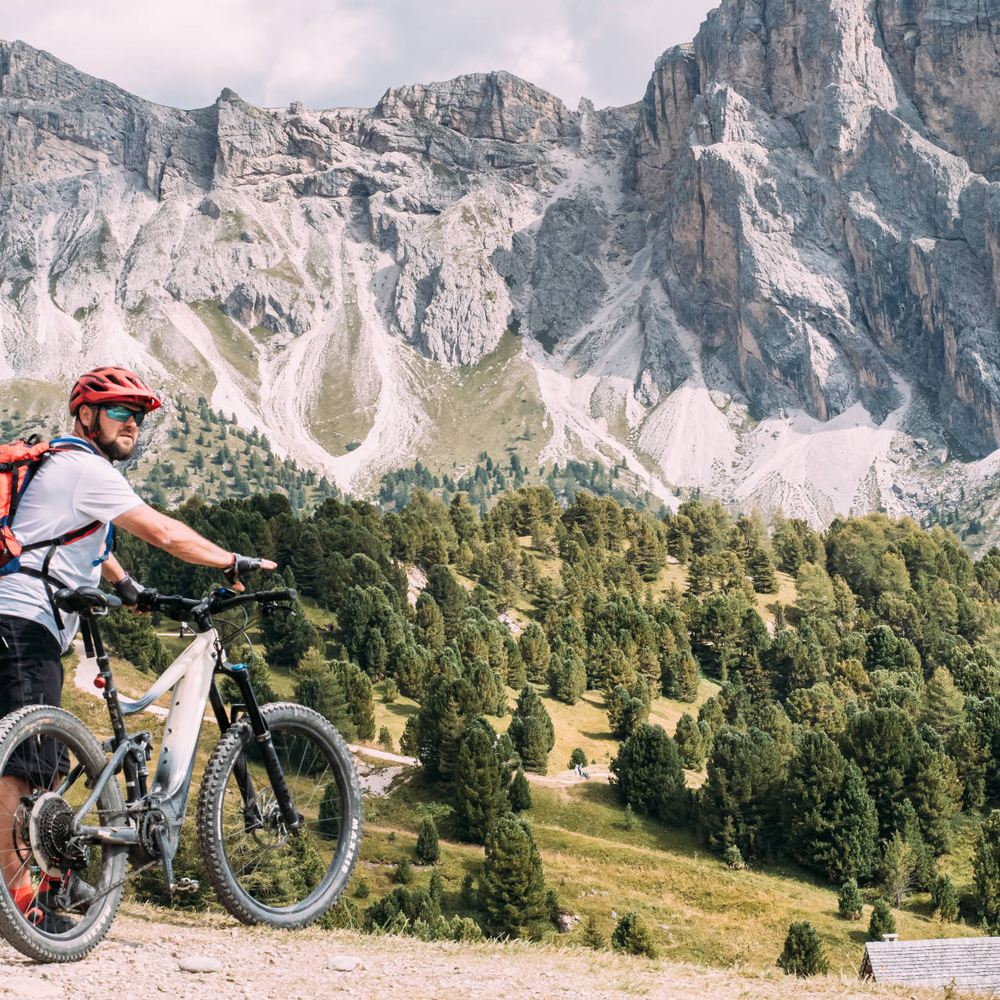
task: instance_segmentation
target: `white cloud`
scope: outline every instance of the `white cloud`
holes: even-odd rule
[[[710,4],[705,0],[689,4],[658,0],[633,0],[619,6],[602,0],[513,0],[487,6],[460,0],[305,0],[283,7],[270,0],[177,0],[170,4],[149,4],[127,0],[50,0],[29,4],[19,0],[0,0],[0,30],[5,38],[20,38],[91,74],[103,77],[147,99],[182,107],[206,106],[228,85],[252,103],[277,107],[298,99],[313,107],[372,106],[388,86],[447,79],[462,73],[506,69],[554,93],[573,108],[582,95],[601,105],[630,103],[641,98],[655,59],[668,46],[691,39]]]

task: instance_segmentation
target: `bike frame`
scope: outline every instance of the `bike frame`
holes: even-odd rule
[[[210,625],[198,634],[139,700],[122,700],[117,691],[94,615],[83,615],[81,623],[87,657],[96,655],[98,672],[95,684],[102,689],[115,735],[102,745],[112,755],[94,784],[86,801],[75,813],[74,834],[109,844],[143,845],[141,823],[150,824],[144,841],[154,841],[171,891],[182,887],[174,885],[172,864],[186,812],[199,736],[209,702],[223,733],[236,719],[236,708],[230,717],[214,682],[216,672],[231,677],[239,687],[245,713],[263,750],[264,762],[276,794],[284,823],[294,832],[301,820],[293,805],[266,724],[259,711],[245,665],[229,665],[217,631]],[[150,732],[127,733],[123,717],[141,712],[173,687],[173,694],[151,788],[147,791],[147,762],[151,756]],[[129,824],[122,826],[89,826],[81,820],[94,807],[108,782],[114,780],[119,771],[124,773]],[[252,781],[241,763],[236,770],[248,824],[260,823]],[[80,776],[77,768],[62,782],[61,794]]]

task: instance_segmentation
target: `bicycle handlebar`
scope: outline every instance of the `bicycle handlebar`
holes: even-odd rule
[[[261,604],[276,604],[282,601],[293,600],[297,597],[297,591],[293,589],[241,593],[225,588],[221,588],[198,600],[177,595],[161,595],[154,591],[146,590],[139,595],[137,606],[140,611],[158,611],[176,619],[191,617],[197,619],[202,616],[209,616],[239,605],[254,602]]]

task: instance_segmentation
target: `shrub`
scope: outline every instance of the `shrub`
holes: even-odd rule
[[[822,943],[817,932],[809,921],[793,922],[789,928],[783,950],[777,961],[777,965],[787,974],[805,977],[828,972],[830,967],[823,954]]]
[[[387,726],[383,726],[379,728],[378,743],[384,750],[390,753],[393,752],[394,748],[392,736]]]
[[[414,879],[414,874],[409,860],[407,856],[403,854],[398,861],[394,875],[395,882],[401,885],[411,884]]]
[[[641,916],[636,911],[629,911],[619,919],[611,938],[612,947],[616,950],[635,955],[644,955],[651,959],[656,959],[657,953],[651,931]]]
[[[357,929],[361,926],[362,918],[356,905],[349,898],[343,897],[318,921],[317,926],[325,930],[344,929]]]
[[[838,895],[838,909],[841,917],[845,919],[857,920],[861,919],[861,912],[863,904],[863,895],[858,886],[856,879],[851,878],[844,883]]]
[[[578,747],[573,750],[569,762],[569,768],[572,769],[578,764],[582,766],[587,766],[588,762],[587,756],[582,749]]]
[[[428,816],[421,820],[416,847],[416,856],[422,863],[432,864],[440,859],[440,851],[437,828],[433,818]]]
[[[361,899],[365,899],[369,897],[371,891],[369,883],[365,879],[361,879],[357,885],[354,892],[355,898]]]
[[[737,845],[730,845],[723,853],[723,860],[727,867],[732,870],[745,870],[747,866]]]
[[[399,689],[396,680],[392,678],[388,678],[383,685],[383,699],[386,704],[392,704],[397,700],[399,693]]]
[[[896,933],[896,922],[887,901],[880,898],[875,901],[868,929],[867,941],[881,941],[884,934]]]
[[[475,943],[484,941],[484,934],[479,926],[472,918],[455,915],[447,925],[449,938],[454,941]]]

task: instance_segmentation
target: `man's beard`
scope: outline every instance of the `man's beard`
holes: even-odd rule
[[[136,445],[136,441],[130,441],[126,444],[120,444],[117,437],[113,437],[109,440],[98,439],[98,445],[111,462],[124,461],[132,457]]]

